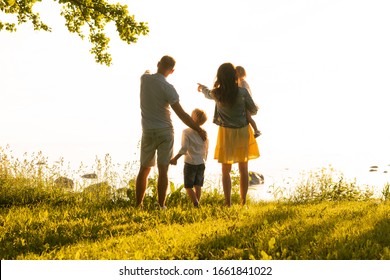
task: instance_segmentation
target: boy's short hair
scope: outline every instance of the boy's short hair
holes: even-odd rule
[[[193,110],[193,113],[196,115],[199,122],[199,125],[203,125],[207,120],[207,114],[202,110],[197,108]]]
[[[168,70],[174,69],[176,62],[171,56],[166,55],[162,57],[159,63],[161,68]]]
[[[246,77],[246,73],[245,69],[241,66],[236,66],[236,70],[237,78],[242,78]]]

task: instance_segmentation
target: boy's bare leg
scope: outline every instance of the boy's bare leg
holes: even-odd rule
[[[256,122],[254,121],[251,115],[247,112],[246,117],[248,122],[251,126],[254,132],[254,137],[256,138],[261,135],[261,132],[258,130]]]

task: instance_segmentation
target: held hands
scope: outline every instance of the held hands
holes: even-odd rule
[[[177,165],[177,163],[178,159],[183,155],[179,153],[176,155],[176,156],[171,159],[169,163],[172,165]]]

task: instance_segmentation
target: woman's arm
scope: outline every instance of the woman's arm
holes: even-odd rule
[[[245,91],[244,95],[245,99],[245,107],[247,112],[251,115],[256,115],[258,111],[258,107],[254,102],[252,98],[252,97],[247,90],[243,88]]]
[[[208,87],[198,83],[198,91],[203,93],[206,98],[210,99],[214,99],[211,93],[211,91]]]

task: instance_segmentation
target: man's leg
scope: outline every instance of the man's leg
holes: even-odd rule
[[[147,179],[151,169],[150,167],[145,167],[141,166],[136,180],[136,206],[138,207],[142,205],[145,194],[146,189]]]
[[[167,192],[168,184],[168,169],[169,165],[159,164],[158,165],[158,173],[159,171],[157,187],[158,191],[158,202],[161,208],[162,206],[162,209],[165,205],[166,196]]]
[[[157,155],[158,179],[157,184],[158,198],[158,202],[161,208],[164,208],[165,206],[166,197],[168,185],[168,171],[170,159],[171,159],[173,154],[174,138],[174,133],[172,129],[166,129],[158,136],[157,140],[159,144],[157,147]]]

